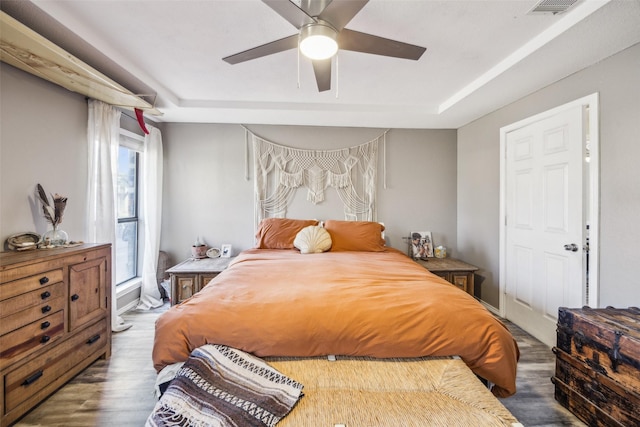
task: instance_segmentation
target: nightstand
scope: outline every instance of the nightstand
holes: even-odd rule
[[[428,258],[428,261],[418,260],[415,261],[433,273],[439,276],[473,296],[475,288],[474,283],[474,272],[478,270],[477,267],[454,258]]]
[[[189,298],[199,291],[221,272],[227,268],[233,257],[221,257],[217,258],[204,258],[200,259],[190,258],[165,271],[170,275],[171,287],[171,305],[177,304]]]

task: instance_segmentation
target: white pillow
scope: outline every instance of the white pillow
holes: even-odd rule
[[[307,226],[298,232],[294,240],[294,245],[302,254],[315,253],[319,253],[327,251],[331,248],[332,242],[329,232],[321,226]]]

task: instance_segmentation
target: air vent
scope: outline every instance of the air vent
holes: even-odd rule
[[[535,5],[527,14],[558,14],[562,13],[566,11],[580,0],[542,0]]]

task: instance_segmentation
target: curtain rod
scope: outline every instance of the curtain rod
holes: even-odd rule
[[[129,107],[122,106],[110,104],[103,101],[99,101],[118,109],[121,113],[121,114],[137,122],[137,118],[136,117],[129,114]],[[89,102],[88,101],[93,99],[95,98],[86,97],[85,95],[85,101]],[[150,121],[155,123],[153,120]]]

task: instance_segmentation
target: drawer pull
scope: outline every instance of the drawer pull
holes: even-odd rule
[[[78,294],[75,294],[71,296],[71,301],[75,301],[79,299],[80,298]]]
[[[42,286],[43,285],[49,282],[49,278],[45,276],[41,278],[40,277],[39,282]]]
[[[46,329],[51,325],[49,321],[46,321],[41,323],[41,329]]]
[[[27,378],[24,381],[21,385],[23,386],[27,386],[33,383],[41,377],[42,377],[44,371],[40,370],[38,371]]]
[[[51,338],[50,336],[46,335],[42,336],[42,337],[40,341],[40,343],[44,344],[48,342]]]
[[[51,295],[52,294],[48,291],[46,291],[41,294],[41,299],[44,299],[42,300],[49,298]]]
[[[48,312],[52,310],[51,306],[47,305],[43,307],[42,308],[41,310],[43,314]]]
[[[100,334],[97,334],[93,336],[86,341],[86,344],[92,344],[99,340],[100,338]]]

